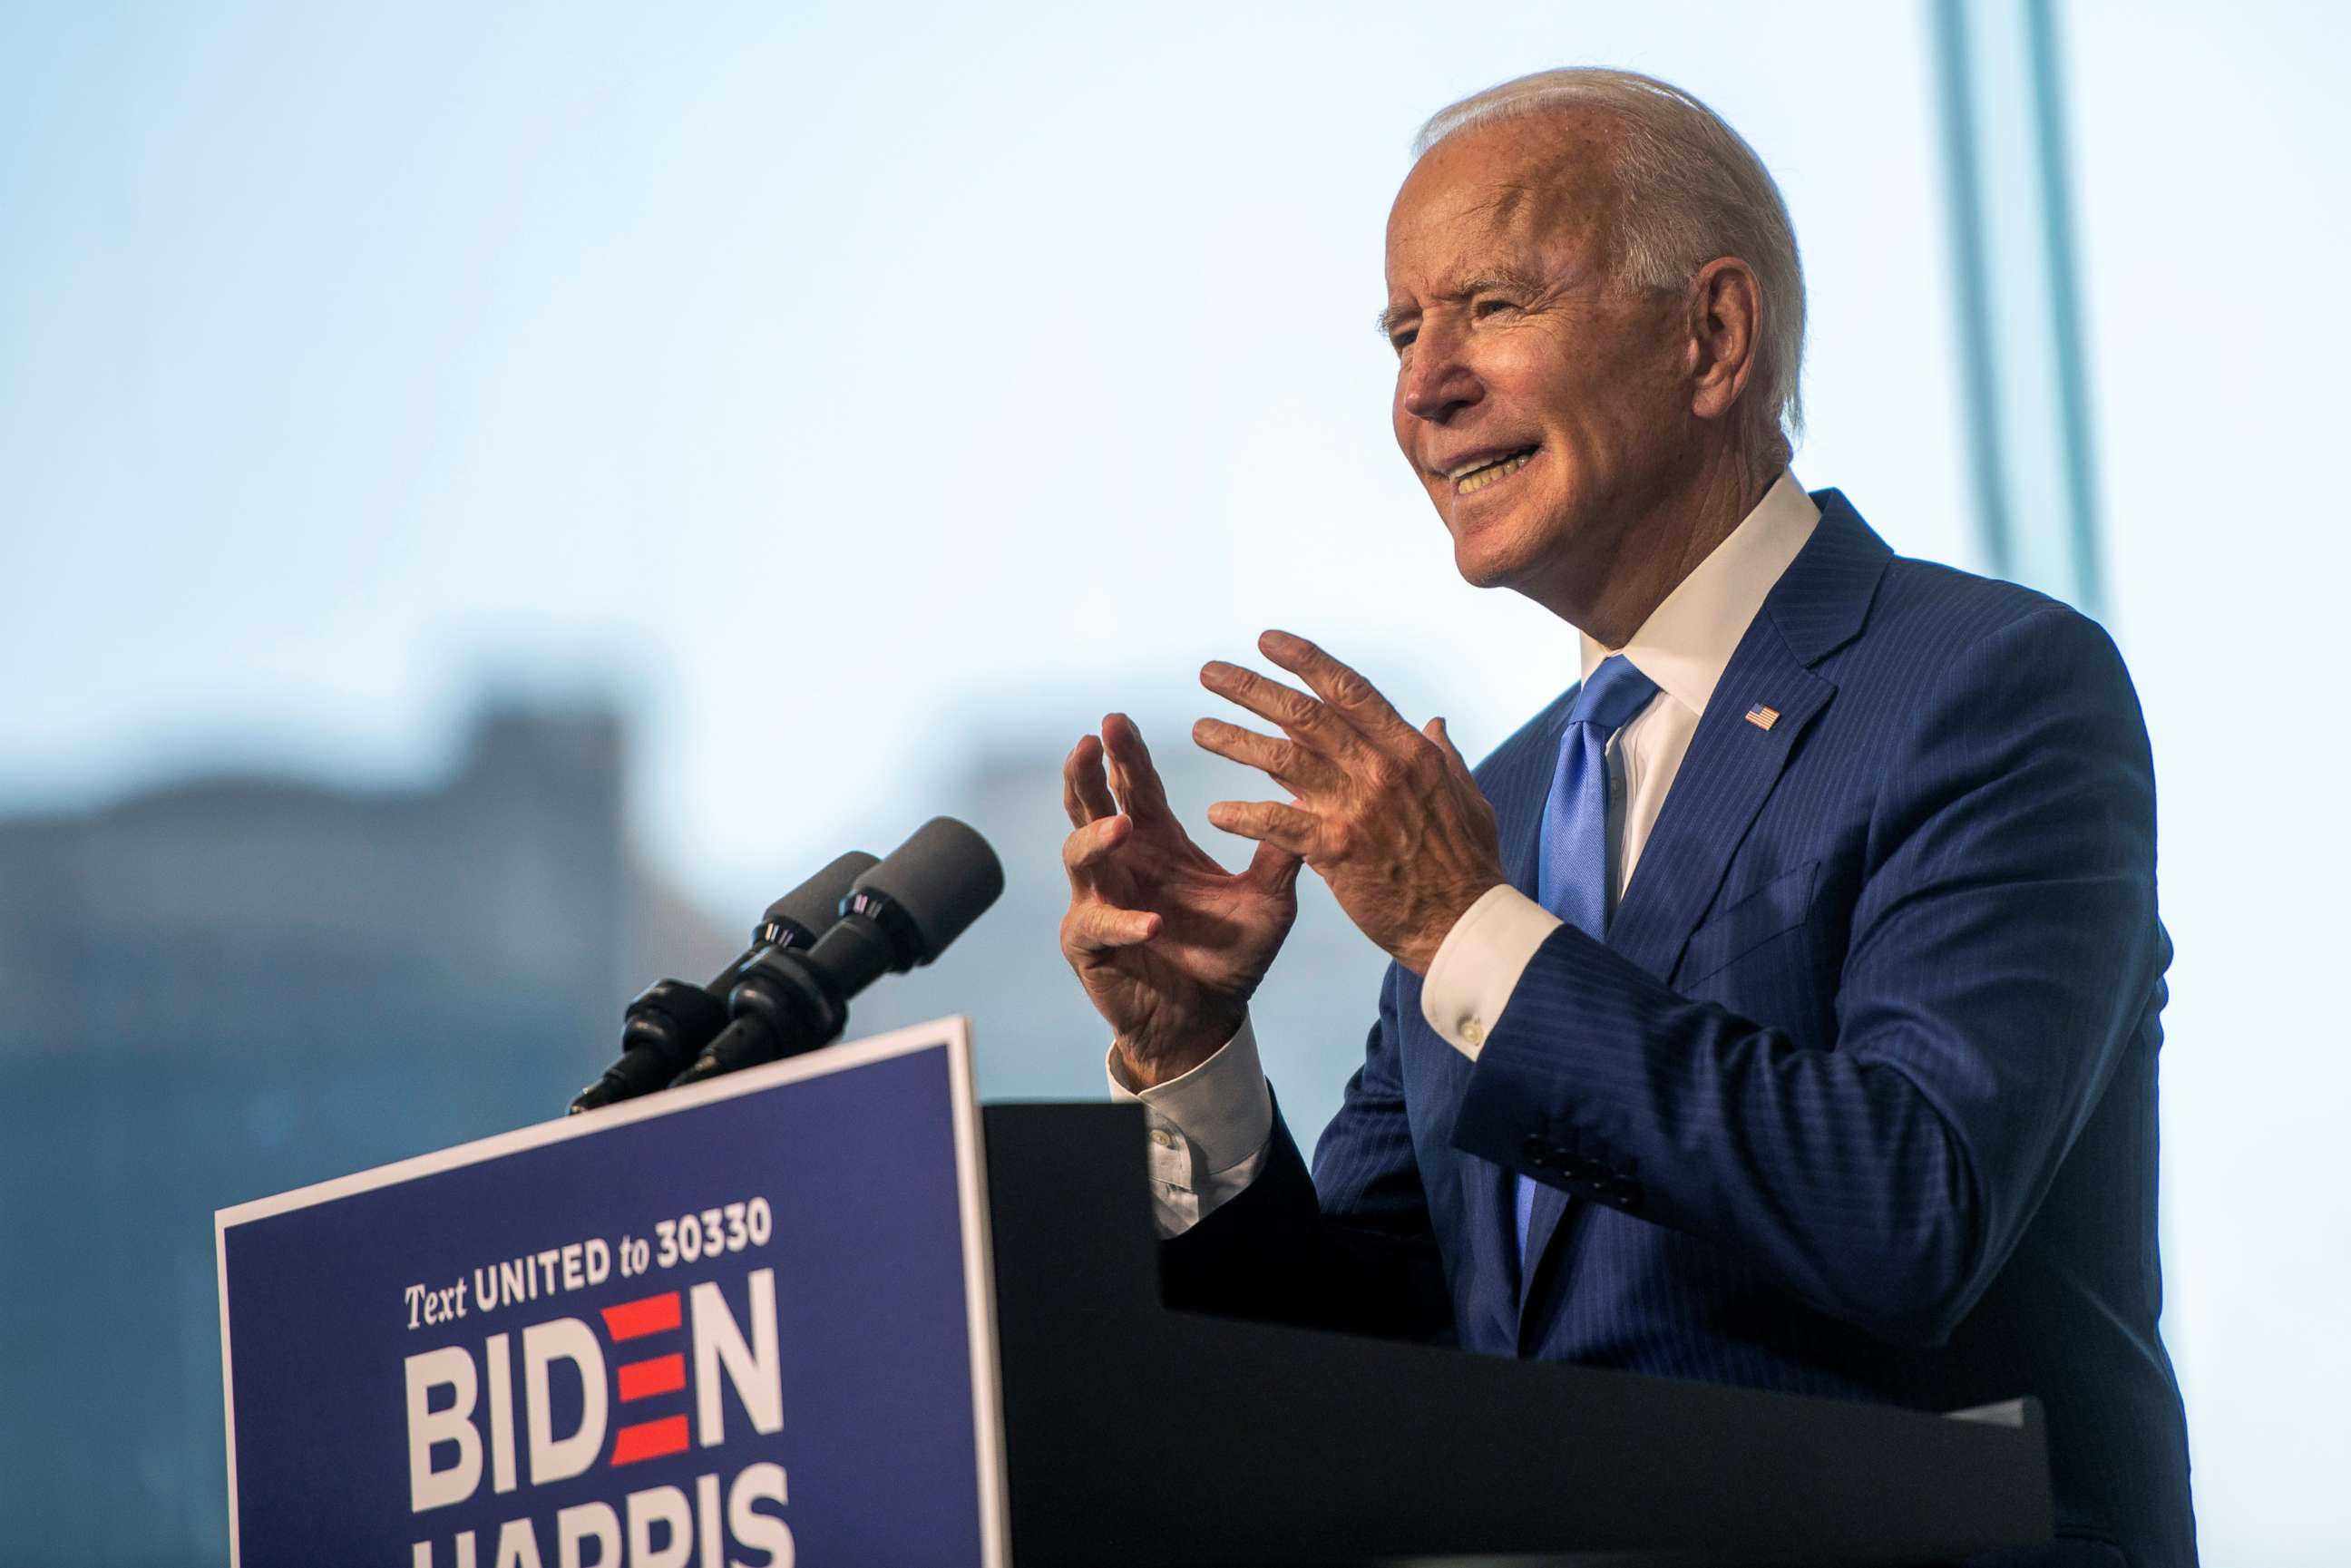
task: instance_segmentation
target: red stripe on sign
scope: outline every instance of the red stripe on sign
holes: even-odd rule
[[[681,1325],[680,1294],[675,1291],[608,1306],[601,1311],[611,1338],[619,1341],[676,1329]]]
[[[622,1364],[618,1367],[618,1396],[622,1401],[630,1401],[679,1391],[684,1387],[684,1362],[682,1354],[672,1354],[664,1356]]]
[[[616,1435],[611,1464],[616,1466],[684,1452],[688,1445],[687,1417],[682,1414],[657,1420],[621,1427]]]

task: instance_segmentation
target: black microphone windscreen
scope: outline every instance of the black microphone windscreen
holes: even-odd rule
[[[889,856],[857,878],[855,887],[885,895],[913,924],[921,943],[918,964],[932,961],[998,897],[1005,884],[1000,862],[985,838],[955,818],[938,817],[923,825]]]
[[[842,854],[770,904],[762,919],[766,926],[781,928],[802,946],[828,929],[839,916],[841,904],[862,874],[880,863],[874,855],[853,850]]]

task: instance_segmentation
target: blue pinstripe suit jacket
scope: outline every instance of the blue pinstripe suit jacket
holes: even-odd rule
[[[1171,1300],[1382,1332],[1449,1338],[1472,1349],[1947,1411],[2030,1393],[2045,1401],[2061,1533],[2078,1539],[2046,1560],[2177,1565],[2194,1562],[2183,1407],[2158,1330],[2157,1055],[2169,944],[2156,916],[2154,780],[2142,716],[2121,658],[2097,624],[2037,592],[1895,556],[1834,489],[1813,538],[1775,587],[1725,670],[1603,943],[1563,926],[1537,951],[1474,1064],[1426,1025],[1416,976],[1391,967],[1364,1057],[1308,1172],[1282,1126],[1258,1182],[1165,1251]],[[1572,691],[1526,725],[1478,768],[1515,885],[1533,894],[1540,823]],[[1524,1279],[1512,1243],[1511,1176],[1541,1183]],[[1780,714],[1768,729],[1744,716],[1759,703]]]

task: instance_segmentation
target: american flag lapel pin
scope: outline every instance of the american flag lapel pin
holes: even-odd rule
[[[1766,731],[1771,730],[1781,716],[1778,709],[1759,703],[1750,707],[1744,716],[1747,721]]]

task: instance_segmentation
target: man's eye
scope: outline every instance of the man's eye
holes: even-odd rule
[[[1392,347],[1399,355],[1411,345],[1416,336],[1416,329],[1405,329],[1398,331],[1391,337]]]
[[[1518,306],[1510,301],[1494,298],[1484,298],[1475,302],[1473,306],[1473,319],[1483,319],[1502,311],[1518,309]]]

